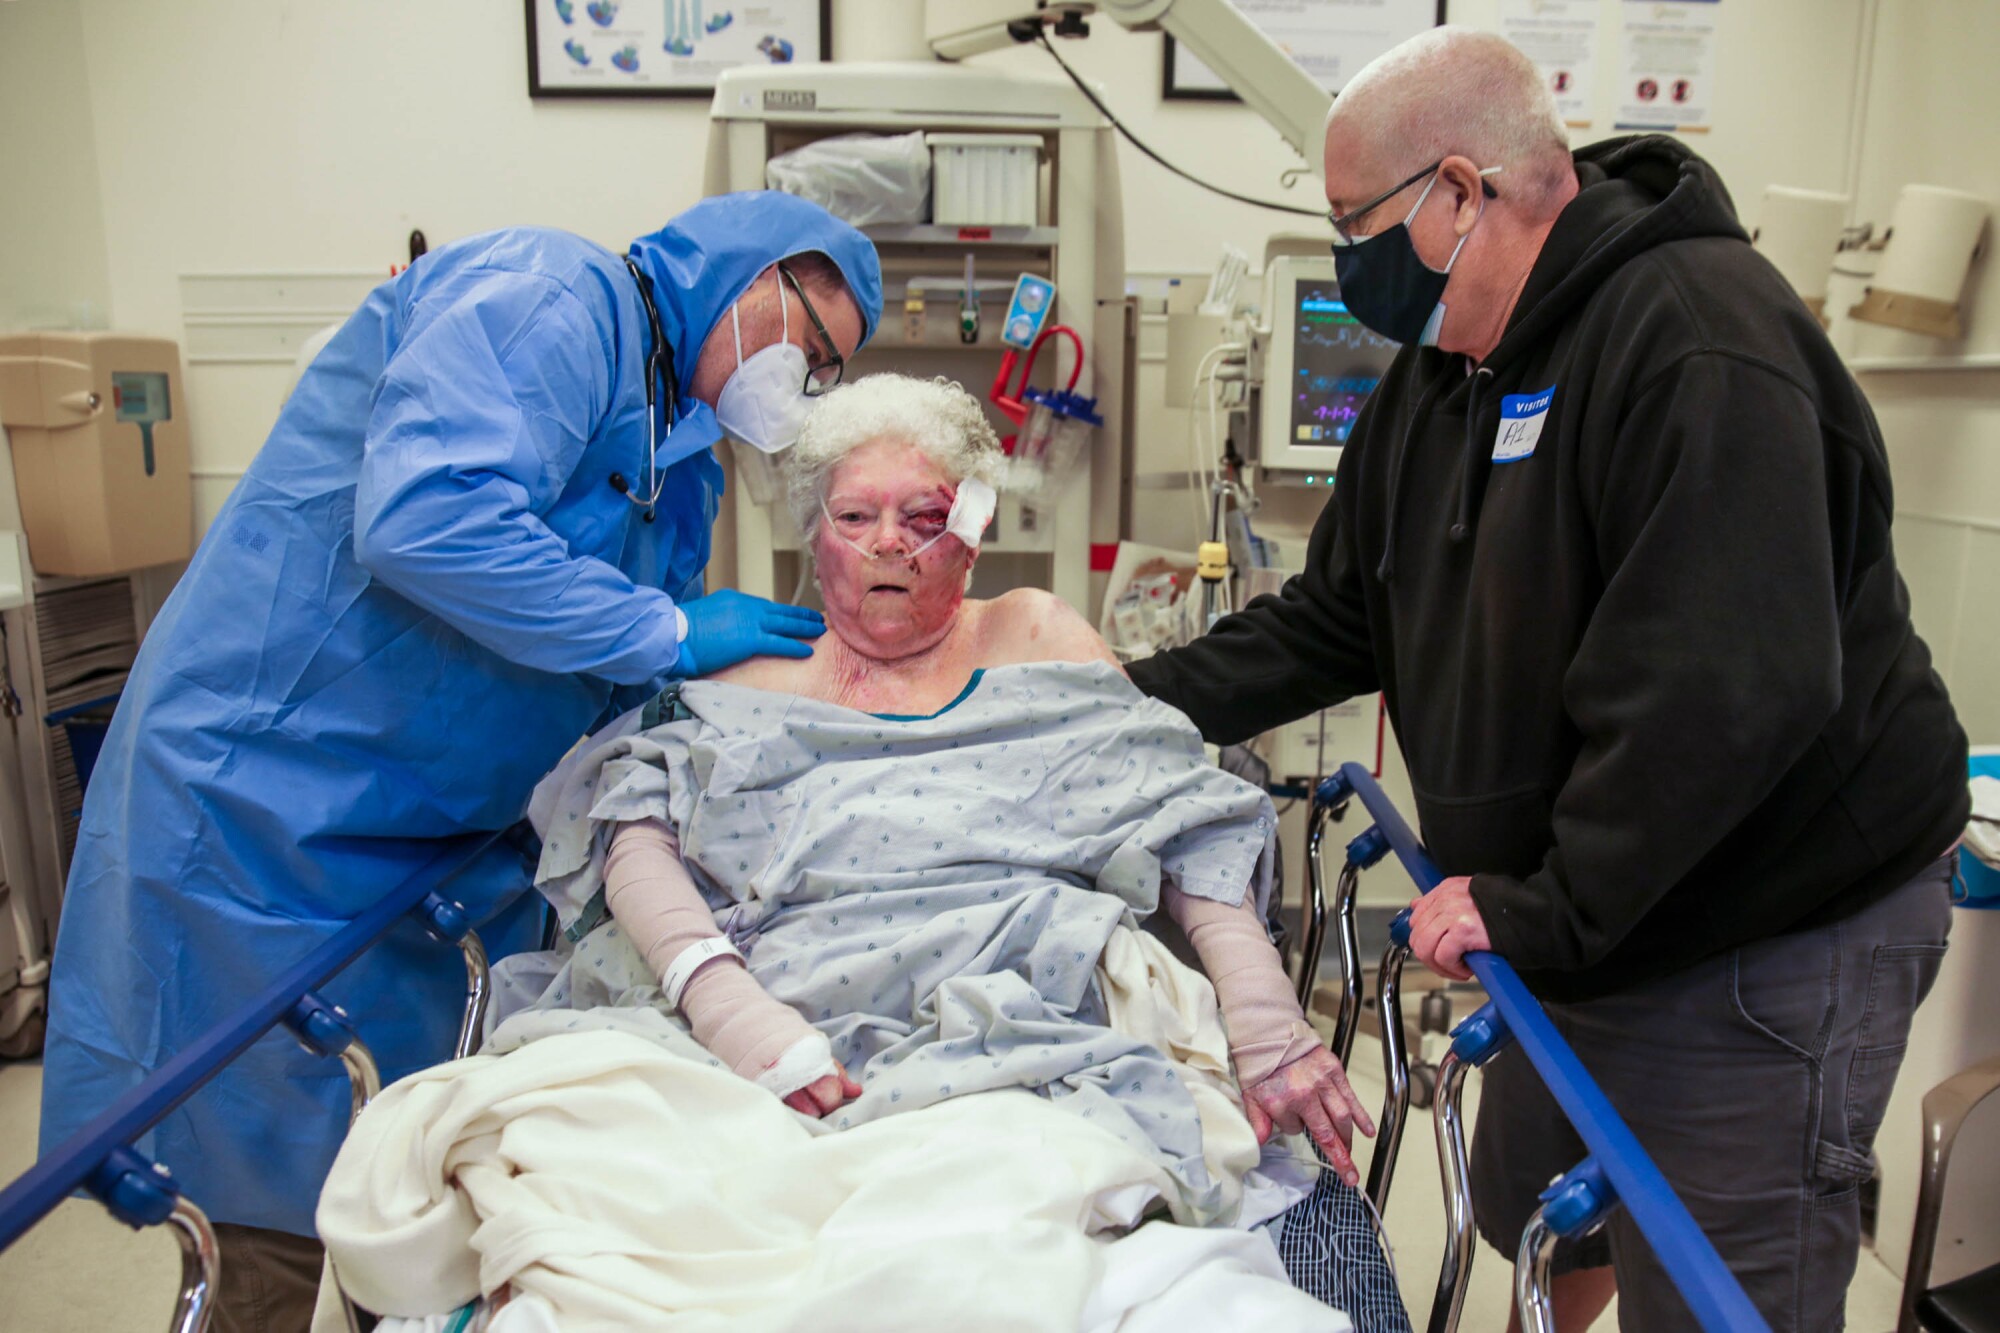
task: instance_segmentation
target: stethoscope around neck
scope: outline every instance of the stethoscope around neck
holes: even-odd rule
[[[651,282],[628,255],[624,261],[636,283],[644,307],[652,343],[645,359],[644,393],[647,418],[645,472],[646,479],[645,494],[635,493],[623,473],[614,472],[609,479],[610,485],[632,503],[641,508],[643,521],[653,523],[657,504],[665,483],[658,470],[657,461],[660,386],[663,386],[667,431],[670,436],[677,409],[677,384],[673,350],[665,337],[651,293]]]

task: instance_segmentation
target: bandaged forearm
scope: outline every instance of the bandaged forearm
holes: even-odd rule
[[[1306,1021],[1282,962],[1250,900],[1231,906],[1185,893],[1169,883],[1164,894],[1165,907],[1185,933],[1216,993],[1239,1084],[1248,1089],[1324,1043]]]
[[[698,1042],[742,1077],[754,1081],[782,1097],[834,1071],[829,1043],[795,1011],[765,992],[736,957],[722,955],[702,963],[682,989],[678,1004]],[[676,961],[685,950],[722,934],[681,858],[677,838],[664,821],[648,820],[624,825],[614,837],[605,864],[607,906],[664,985]]]

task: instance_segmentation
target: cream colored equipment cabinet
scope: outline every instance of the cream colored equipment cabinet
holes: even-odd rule
[[[849,378],[883,370],[956,379],[984,401],[1000,365],[1006,290],[1023,271],[1054,279],[1058,292],[1055,322],[1075,328],[1086,347],[1085,373],[1078,390],[1096,396],[1104,424],[1092,438],[1090,455],[1051,512],[1035,512],[1005,497],[976,569],[974,593],[984,597],[1014,586],[1048,587],[1093,620],[1099,593],[1090,572],[1092,543],[1115,543],[1120,534],[1120,485],[1130,371],[1121,196],[1111,128],[1069,82],[937,63],[889,62],[736,69],[720,75],[712,107],[705,185],[708,194],[765,188],[768,159],[819,139],[845,134],[930,132],[1037,137],[1042,143],[1035,225],[978,227],[915,224],[869,228],[884,265],[885,309],[876,338],[848,367]],[[738,449],[711,582],[784,599],[805,585],[801,545],[765,463]],[[962,274],[969,253],[984,294],[977,341],[961,343],[951,277]],[[1047,386],[1055,358],[1065,381],[1072,362],[1060,338],[1044,347],[1035,381]],[[993,421],[1004,437],[1015,429],[996,412]]]
[[[42,1046],[49,969],[71,855],[75,849],[88,754],[72,750],[72,736],[93,752],[136,655],[143,629],[142,598],[129,562],[184,558],[191,543],[185,435],[166,428],[179,425],[178,362],[169,344],[95,334],[15,337],[0,346],[0,358],[10,358],[6,416],[17,422],[18,436],[0,425],[0,1059],[31,1055]],[[44,356],[54,371],[79,378],[77,421],[53,427],[22,402],[24,343],[37,353],[83,350],[86,356]],[[106,352],[113,368],[91,389],[89,353]],[[33,552],[53,565],[88,572],[72,578],[33,567]],[[67,409],[68,389],[42,396]],[[36,449],[65,456],[31,458]],[[139,425],[158,428],[142,440]]]

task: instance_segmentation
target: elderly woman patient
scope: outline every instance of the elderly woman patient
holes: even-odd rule
[[[798,837],[753,839],[766,863],[742,885],[756,895],[778,861],[797,856],[801,904],[846,942],[841,965],[862,969],[878,945],[948,934],[934,918],[1004,896],[985,879],[1040,879],[1034,893],[1005,890],[1006,908],[978,941],[1013,939],[1000,966],[1027,972],[1018,994],[1069,1015],[1092,1005],[1080,989],[1120,914],[1164,908],[1182,926],[1216,989],[1246,1112],[1257,1134],[1309,1131],[1352,1183],[1349,1126],[1368,1122],[1336,1059],[1308,1026],[1255,910],[1253,880],[1273,821],[1260,793],[1201,764],[1193,734],[1125,684],[1101,637],[1061,600],[1028,588],[985,602],[965,596],[1002,458],[979,404],[957,386],[878,374],[838,391],[813,415],[786,463],[790,505],[813,554],[830,630],[809,659],[757,658],[681,694],[711,694],[728,731],[768,716],[757,746],[788,734],[782,717],[799,720],[789,755],[756,754],[758,796],[722,837],[704,836],[702,850],[740,846],[738,823],[762,821],[770,788],[797,771],[797,799],[861,800],[797,847]],[[863,1094],[834,1052],[868,1059],[908,1044],[903,1019],[884,1025],[872,993],[850,1008],[795,1003],[788,949],[756,947],[754,969],[710,944],[724,933],[686,868],[669,820],[650,818],[618,828],[605,869],[608,908],[666,984],[702,1045],[806,1114],[827,1115]],[[860,760],[866,789],[841,793],[845,780],[800,749],[806,735],[840,745],[833,768]],[[1163,876],[1114,863],[1151,839]],[[1059,935],[1073,965],[1025,969]],[[925,891],[939,865],[972,872],[942,893]],[[998,738],[985,759],[949,762],[984,735]],[[730,867],[707,855],[699,868],[726,884]],[[1094,664],[1085,670],[1037,670],[1044,663]],[[1172,801],[1173,827],[1148,806]],[[915,969],[928,980],[963,969]]]
[[[1133,1224],[1147,1209],[1113,1202],[1118,1181],[1137,1181],[1183,1225],[1244,1228],[1282,1213],[1312,1190],[1312,1155],[1286,1136],[1305,1133],[1351,1185],[1350,1131],[1373,1132],[1334,1055],[1311,1033],[1262,925],[1276,821],[1265,793],[1209,765],[1186,718],[1133,689],[1090,626],[1055,597],[1025,589],[985,602],[965,595],[1006,463],[978,402],[956,385],[878,374],[828,394],[784,462],[790,505],[816,565],[829,630],[806,660],[763,659],[675,688],[579,749],[538,791],[533,813],[546,841],[540,877],[569,941],[528,987],[540,997],[497,1029],[490,1051],[612,1019],[670,1043],[694,1040],[745,1115],[798,1112],[784,1133],[856,1154],[875,1144],[869,1180],[904,1179],[890,1132],[1035,1137],[1003,1190],[1077,1176],[1077,1199],[1032,1207],[1092,1234]],[[1162,911],[1181,927],[1209,983],[1137,926]],[[948,1171],[947,1183],[1006,1160],[999,1145]],[[940,1234],[925,1240],[930,1264],[971,1263]],[[999,1311],[1027,1290],[1016,1285],[987,1295],[1007,1327],[1038,1326]],[[1112,1172],[1088,1148],[1063,1156],[1073,1134],[1128,1163]],[[715,1106],[724,1086],[711,1084],[687,1114]]]

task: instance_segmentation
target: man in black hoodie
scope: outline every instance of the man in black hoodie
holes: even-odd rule
[[[1944,952],[1953,847],[1968,815],[1965,739],[1910,615],[1891,549],[1887,456],[1869,408],[1813,316],[1747,241],[1719,178],[1679,142],[1660,136],[1605,141],[1575,153],[1534,66],[1497,36],[1442,27],[1388,54],[1348,83],[1329,120],[1325,170],[1345,301],[1361,321],[1406,345],[1356,424],[1301,575],[1186,648],[1132,664],[1134,682],[1189,714],[1213,742],[1236,742],[1351,696],[1383,691],[1432,853],[1451,879],[1414,907],[1412,950],[1442,975],[1464,977],[1463,953],[1490,949],[1520,969],[1775,1329],[1836,1327],[1858,1250],[1858,1194],[1914,1011]],[[1472,1168],[1480,1230],[1510,1257],[1539,1189],[1585,1153],[1518,1055],[1489,1068]],[[1624,1328],[1686,1328],[1688,1312],[1622,1212],[1600,1240],[1568,1247],[1558,1262],[1561,1327],[1584,1327],[1617,1282]]]

